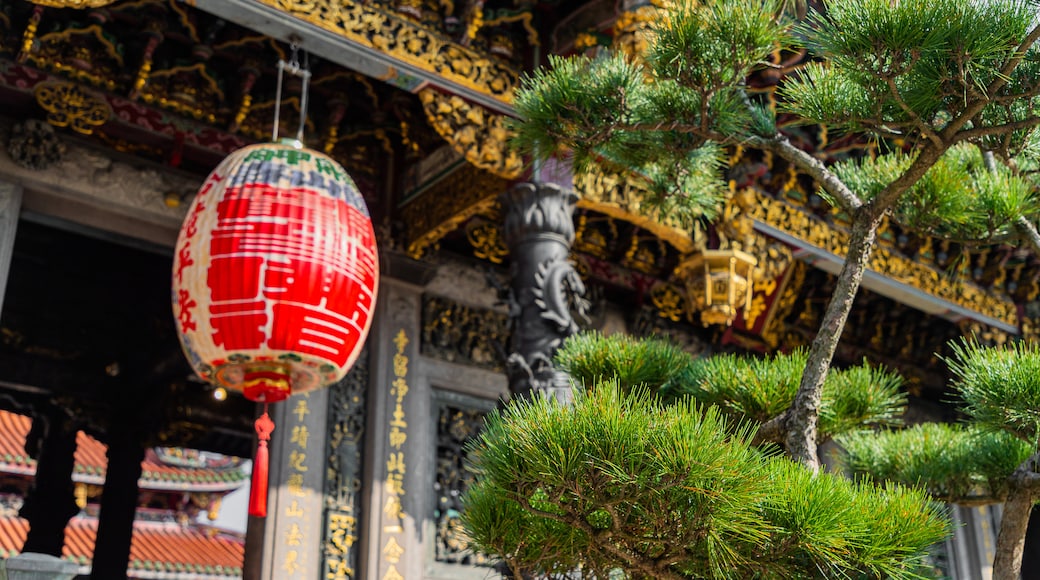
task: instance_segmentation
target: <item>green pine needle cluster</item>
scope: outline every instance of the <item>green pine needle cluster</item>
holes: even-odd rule
[[[702,404],[715,406],[733,421],[762,424],[785,412],[795,397],[807,359],[807,353],[803,351],[766,357],[754,357],[723,354],[705,358],[694,358],[666,340],[637,339],[623,335],[604,336],[597,333],[587,333],[570,338],[555,357],[560,369],[566,370],[579,385],[592,385],[601,380],[615,380],[624,388],[646,387],[657,392],[668,402],[690,396]],[[901,391],[902,381],[898,375],[864,364],[830,372],[823,390],[819,426],[821,440],[826,440],[837,434],[873,425],[896,424],[906,408],[906,395]]]
[[[1008,490],[1008,478],[1013,471],[1033,454],[1033,445],[1004,432],[982,430],[977,427],[927,423],[900,431],[862,431],[841,435],[836,440],[844,450],[843,461],[854,476],[867,476],[878,481],[890,481],[927,490],[935,498],[943,501],[972,504],[1003,502]]]
[[[516,146],[540,159],[562,154],[572,156],[575,169],[580,172],[596,166],[629,171],[646,178],[647,188],[653,195],[648,204],[687,221],[712,212],[727,191],[722,180],[720,146],[739,142],[751,127],[766,128],[775,126],[771,113],[751,109],[745,93],[746,79],[753,71],[764,67],[770,55],[787,42],[788,26],[782,15],[784,3],[774,0],[731,0],[673,4],[651,28],[652,45],[644,60],[634,62],[622,54],[605,54],[592,57],[549,58],[549,66],[523,78],[513,104],[520,120],[514,125]]]
[[[675,380],[682,380],[684,374],[691,363],[690,355],[667,340],[655,338],[642,339],[623,334],[604,335],[594,330],[570,337],[557,352],[553,360],[557,367],[567,372],[577,386],[594,385],[603,380],[613,380],[627,391],[640,386],[654,391],[666,388]]]
[[[624,389],[608,380],[579,394],[569,408],[545,397],[516,404],[490,417],[485,431],[469,448],[478,482],[465,495],[464,523],[475,545],[527,573],[559,573],[580,568],[604,579],[617,569],[633,577],[674,578],[832,578],[863,573],[871,577],[916,578],[916,561],[926,546],[944,539],[948,528],[941,511],[920,492],[902,488],[862,485],[828,474],[815,475],[784,458],[767,457],[748,443],[751,432],[728,423],[716,408],[701,408],[688,399],[666,405],[643,389]]]
[[[689,395],[701,402],[721,407],[732,417],[763,423],[786,411],[795,397],[807,359],[806,351],[796,351],[790,354],[778,354],[763,359],[734,355],[723,355],[693,360],[688,375],[690,379],[664,392],[671,397]],[[900,390],[902,382],[898,375],[865,365],[844,369],[831,369],[823,388],[818,429],[820,441],[825,441],[837,434],[875,424],[898,423],[905,408],[907,396]]]
[[[963,2],[959,0],[828,0],[824,12],[814,12],[796,31],[813,53],[827,62],[809,67],[804,75],[783,85],[785,110],[809,122],[824,123],[835,129],[875,131],[888,136],[926,139],[928,131],[942,130],[944,123],[966,111],[968,104],[984,95],[1006,62],[1020,52],[1020,45],[1035,19],[1035,5],[1027,0],[995,0],[991,2]],[[1030,66],[1012,72],[1011,82],[1001,94],[1024,95],[1036,87],[1036,77],[1028,77]],[[994,105],[989,115],[995,124],[1026,118],[1030,105],[1019,111],[1007,110],[1006,102]]]
[[[898,201],[893,211],[893,218],[901,224],[924,235],[966,242],[987,240],[1012,232],[1018,218],[1034,214],[1040,207],[1033,183],[1002,165],[987,168],[981,151],[974,145],[962,144],[951,148]],[[897,152],[874,157],[842,161],[832,166],[832,171],[847,185],[867,200],[874,198],[890,183],[898,178],[913,162],[913,156]]]
[[[952,343],[953,355],[946,361],[956,377],[954,387],[964,403],[963,408],[973,424],[987,430],[1004,431],[1036,446],[1040,431],[1040,346],[1034,343],[1015,342],[1003,347],[983,347],[973,340],[966,340],[959,343]]]

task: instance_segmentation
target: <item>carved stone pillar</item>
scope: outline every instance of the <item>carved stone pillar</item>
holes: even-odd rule
[[[21,551],[61,557],[65,539],[65,528],[68,522],[79,510],[75,502],[72,478],[76,445],[76,429],[60,409],[52,408],[37,412],[25,444],[26,452],[37,461],[37,468],[33,483],[19,514],[28,520],[30,528]]]
[[[584,285],[574,267],[567,259],[574,238],[573,211],[578,198],[574,192],[553,184],[541,183],[521,183],[506,192],[501,199],[504,216],[504,239],[510,251],[512,266],[509,306],[514,329],[512,349],[507,361],[507,372],[513,397],[530,397],[534,391],[544,392],[564,401],[570,399],[570,384],[565,374],[554,369],[551,359],[564,340],[579,330],[572,313],[584,316],[586,308]]]

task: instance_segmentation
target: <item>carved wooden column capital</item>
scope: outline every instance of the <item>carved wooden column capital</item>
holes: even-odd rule
[[[583,316],[588,306],[584,299],[585,287],[579,275],[567,258],[575,235],[573,213],[578,197],[575,193],[553,184],[537,183],[519,183],[501,196],[504,219],[504,237],[512,259],[512,276],[509,300],[511,318],[514,325],[513,346],[507,362],[510,389],[514,397],[527,397],[538,390],[567,401],[570,396],[569,378],[553,368],[552,357],[565,339],[579,331],[574,315]]]

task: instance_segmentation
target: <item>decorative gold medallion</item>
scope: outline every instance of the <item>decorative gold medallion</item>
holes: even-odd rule
[[[97,128],[105,124],[111,115],[111,109],[102,98],[73,83],[55,81],[42,83],[35,88],[34,94],[39,105],[48,113],[47,122],[58,127],[68,127],[81,134],[89,135]]]

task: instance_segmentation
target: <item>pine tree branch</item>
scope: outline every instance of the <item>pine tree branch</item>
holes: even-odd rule
[[[863,204],[862,200],[853,192],[817,158],[791,144],[787,137],[778,134],[771,138],[754,137],[749,141],[753,146],[770,151],[780,156],[807,174],[820,184],[826,192],[833,196],[840,206],[845,210],[851,212],[858,210]]]
[[[772,443],[783,444],[786,436],[787,425],[787,421],[789,413],[785,412],[762,423],[759,427],[750,443],[757,446],[767,443]]]
[[[887,75],[884,79],[889,89],[890,94],[899,106],[910,118],[913,122],[913,126],[917,129],[938,148],[943,148],[943,143],[939,137],[931,127],[921,119],[919,115],[908,105],[902,97],[895,83],[894,77]],[[915,56],[906,68],[912,68],[919,58]]]
[[[898,177],[883,188],[871,202],[876,211],[884,212],[893,207],[900,196],[921,179],[930,168],[940,159],[946,148],[925,145],[909,167]]]
[[[1005,65],[987,88],[987,95],[993,95],[1007,84],[1011,77],[1012,72],[1014,71],[1024,58],[1027,52],[1040,37],[1040,24],[1037,24],[1027,35],[1025,39],[1020,43],[1013,56]]]
[[[627,563],[650,577],[668,580],[683,580],[683,576],[667,569],[658,569],[653,559],[649,560],[616,545],[610,541],[610,534],[602,534],[593,529],[584,519],[575,514],[568,512],[571,517],[564,516],[537,508],[523,495],[517,494],[516,498],[523,507],[531,514],[550,519],[569,526],[577,528],[586,534],[591,542],[605,552]]]
[[[964,126],[978,115],[985,107],[1009,81],[1012,73],[1023,60],[1029,48],[1040,39],[1040,24],[1037,24],[1020,44],[1011,58],[1005,64],[987,87],[985,96],[971,102],[959,116],[953,119],[941,133],[943,141],[952,142]]]
[[[959,132],[955,138],[955,142],[960,142],[987,136],[1003,134],[1009,133],[1015,130],[1032,128],[1040,125],[1040,117],[1031,117],[1029,118],[1004,124],[971,129]]]
[[[1032,222],[1024,216],[1018,218],[1015,223],[1016,228],[1031,245],[1038,254],[1040,254],[1040,233]]]

